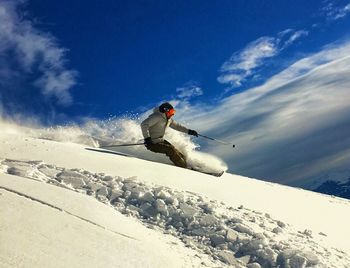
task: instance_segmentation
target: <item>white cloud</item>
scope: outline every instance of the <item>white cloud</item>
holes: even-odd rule
[[[275,39],[270,37],[262,37],[255,41],[254,41],[247,45],[247,47],[240,51],[233,54],[230,59],[223,64],[220,70],[222,74],[218,78],[218,82],[226,84],[231,84],[232,87],[237,87],[241,86],[243,81],[252,74],[252,70],[261,64],[264,59],[271,57],[277,54],[278,52]]]
[[[301,185],[307,182],[306,179],[316,178],[340,169],[346,170],[350,176],[349,160],[350,155],[345,152],[350,146],[350,90],[350,42],[342,44],[334,44],[326,47],[318,53],[299,60],[267,81],[263,85],[223,99],[217,106],[210,106],[201,104],[201,109],[197,108],[195,104],[189,106],[186,114],[180,114],[179,121],[190,122],[192,128],[204,134],[236,143],[237,147],[233,152],[231,148],[217,146],[207,149],[220,156],[228,163],[232,172],[254,177],[277,181],[284,183]]]
[[[231,88],[240,87],[244,81],[253,76],[256,75],[256,69],[264,64],[264,60],[276,56],[283,50],[292,44],[298,39],[308,34],[308,32],[303,30],[297,31],[290,29],[278,33],[277,37],[262,37],[250,43],[242,50],[234,53],[229,60],[222,65],[220,70],[221,74],[218,78],[218,82],[225,84],[230,84]]]
[[[189,99],[198,96],[203,95],[203,90],[198,86],[194,84],[191,83],[176,89],[177,95],[178,98],[183,99]]]
[[[47,96],[55,96],[60,104],[66,105],[71,103],[70,89],[76,84],[77,71],[66,69],[66,58],[65,60],[66,49],[59,47],[56,40],[52,35],[43,32],[35,28],[31,21],[23,18],[23,16],[19,15],[18,8],[25,1],[20,1],[14,0],[10,1],[0,0],[0,63],[1,79],[12,81],[13,74],[19,75],[22,74],[27,77],[29,76],[36,80],[34,85],[39,87],[43,94]],[[34,73],[38,73],[40,77],[34,77]]]
[[[61,71],[58,73],[48,70],[44,72],[44,75],[35,82],[35,85],[43,89],[43,94],[47,96],[51,96],[52,95],[57,97],[59,104],[65,105],[71,103],[72,99],[70,93],[66,90],[75,85],[75,72],[71,71]]]
[[[321,13],[325,15],[328,20],[338,20],[345,17],[346,16],[350,13],[350,3],[344,6],[337,6],[334,2],[330,1],[325,1],[325,6],[321,8]]]
[[[295,42],[297,40],[304,36],[306,36],[310,33],[308,31],[302,30],[298,30],[300,31],[291,32],[293,33],[289,36],[288,37],[283,46],[283,48],[285,48],[289,46]]]

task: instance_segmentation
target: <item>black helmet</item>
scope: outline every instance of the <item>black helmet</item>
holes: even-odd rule
[[[174,109],[174,108],[170,103],[166,102],[164,103],[162,103],[159,107],[159,111],[162,113],[164,113],[172,109]]]

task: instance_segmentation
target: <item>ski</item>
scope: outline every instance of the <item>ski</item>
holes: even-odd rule
[[[190,170],[201,173],[217,177],[221,177],[225,172],[226,171],[214,172],[209,172],[198,170],[199,169],[187,168]]]

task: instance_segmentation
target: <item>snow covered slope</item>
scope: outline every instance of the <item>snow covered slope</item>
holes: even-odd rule
[[[82,145],[31,138],[30,132],[8,125],[3,127],[0,136],[0,187],[0,214],[1,218],[0,227],[0,243],[0,265],[7,267],[34,266],[69,267],[101,267],[113,263],[115,267],[206,267],[213,267],[229,265],[236,267],[305,267],[309,266],[326,267],[350,267],[350,244],[345,238],[350,236],[350,201],[230,174],[218,178],[171,166],[122,156],[102,154],[87,150]]]
[[[171,239],[165,239],[158,233],[148,229],[137,222],[117,213],[111,208],[89,197],[51,185],[15,176],[1,175],[0,180],[0,213],[1,217],[0,250],[0,267],[108,267],[112,264],[116,267],[186,267],[199,262],[198,258],[193,258],[194,254],[172,243]]]

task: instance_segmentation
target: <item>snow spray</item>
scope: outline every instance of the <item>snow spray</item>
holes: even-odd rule
[[[35,137],[62,142],[69,142],[81,144],[92,147],[108,146],[109,145],[127,143],[136,143],[143,142],[143,138],[140,125],[143,117],[130,116],[114,117],[104,120],[89,119],[80,125],[76,124],[72,124],[64,126],[59,126],[43,129],[33,130],[31,134]],[[227,165],[219,158],[209,154],[200,151],[200,146],[193,141],[190,136],[172,129],[168,128],[164,137],[167,140],[186,156],[187,162],[190,167],[208,172],[215,172],[227,170]],[[142,159],[164,163],[171,164],[171,162],[165,155],[151,152],[147,150],[144,146],[132,146],[130,147],[121,147],[114,149],[119,152],[132,155]]]

